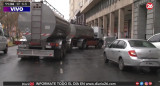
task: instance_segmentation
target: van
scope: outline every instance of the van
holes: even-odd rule
[[[8,50],[8,46],[7,39],[4,35],[4,31],[3,31],[1,23],[0,24],[0,51],[3,51],[5,55],[6,53],[7,55]]]

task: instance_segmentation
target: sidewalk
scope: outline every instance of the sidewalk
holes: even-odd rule
[[[15,46],[12,41],[11,41],[8,39],[7,38],[8,46],[9,47]]]

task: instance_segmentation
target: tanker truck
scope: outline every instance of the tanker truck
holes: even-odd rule
[[[103,44],[102,35],[103,37],[103,32],[100,32],[104,29],[97,27],[93,27],[93,28],[86,26],[82,25],[70,24],[70,33],[67,38],[69,39],[71,43],[69,43],[71,47],[78,47],[78,48],[83,50],[84,49],[89,47],[90,46],[95,46],[95,48],[101,48]],[[73,48],[67,48],[71,50]]]
[[[44,2],[40,1],[42,2],[31,2],[31,12],[27,12],[19,13],[18,22],[18,27],[22,33],[23,35],[23,39],[25,40],[16,41],[16,44],[18,44],[17,54],[19,58],[34,57],[36,56],[41,57],[54,57],[58,59],[63,59],[64,55],[65,56],[67,48],[67,43],[66,38],[68,35],[70,31],[70,24],[65,20],[63,18],[62,14],[59,12],[46,1]]]

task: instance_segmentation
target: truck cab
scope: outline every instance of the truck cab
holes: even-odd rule
[[[0,51],[3,51],[5,55],[8,51],[8,48],[7,39],[4,35],[4,34],[1,23],[0,24]]]

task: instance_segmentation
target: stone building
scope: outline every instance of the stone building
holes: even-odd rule
[[[76,13],[71,10],[70,9],[70,13],[72,16],[76,16],[75,19],[77,21],[77,24],[86,24],[90,26],[98,26],[104,28],[105,35],[110,36],[116,36],[119,38],[130,38],[147,39],[152,35],[156,33],[160,32],[160,29],[158,29],[160,26],[159,22],[160,20],[160,1],[158,0],[86,0],[86,2],[84,2]],[[152,2],[154,6],[155,7],[151,10],[148,10],[146,9],[146,5],[148,2]],[[70,15],[70,19],[74,19],[71,15]],[[71,8],[74,4],[70,4]],[[76,0],[71,0],[74,1],[78,1]],[[72,8],[73,10],[74,8],[74,7]]]
[[[154,34],[159,33],[160,33],[160,0],[134,0],[134,23],[133,34],[133,38],[143,39],[147,39]],[[153,8],[152,10],[148,10],[146,9],[146,5],[148,2],[152,2],[153,4]]]

